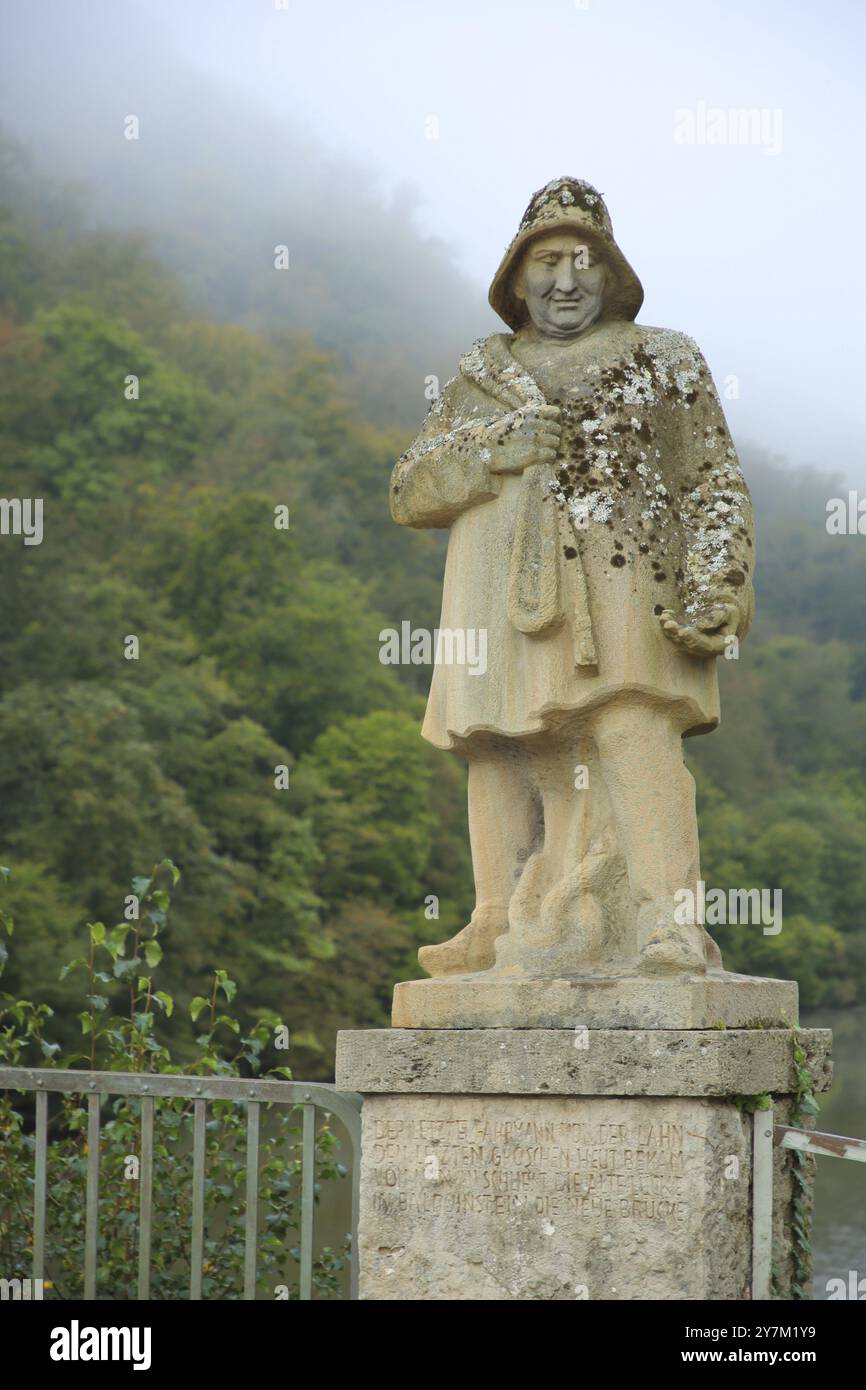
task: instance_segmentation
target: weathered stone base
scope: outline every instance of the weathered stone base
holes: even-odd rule
[[[744,1298],[749,1279],[749,1125],[733,1106],[720,1101],[639,1099],[418,1096],[377,1096],[364,1105],[362,1207],[359,1252],[364,1299],[575,1300]],[[738,1182],[723,1182],[723,1164],[733,1159],[741,1168]]]
[[[797,983],[718,971],[691,976],[611,978],[536,978],[491,970],[474,974],[409,981],[394,986],[392,1021],[394,1028],[420,1029],[505,1028],[563,1029],[581,1026],[594,1029],[643,1028],[687,1029],[792,1027],[798,1021],[798,992]]]
[[[776,1097],[777,1119],[787,1120],[793,1080],[790,1033],[656,1030],[595,1032],[506,1030],[440,1031],[371,1030],[338,1035],[337,1086],[364,1092],[359,1249],[360,1297],[375,1300],[558,1300],[742,1299],[750,1296],[752,1118],[735,1105],[734,1095],[769,1090]],[[784,1295],[790,1267],[790,1155],[776,1150],[774,1257]],[[818,1090],[829,1085],[829,1033],[812,1029],[801,1036]]]
[[[337,1039],[336,1072],[338,1087],[367,1094],[477,1094],[716,1097],[793,1093],[796,1082],[790,1030],[525,1030],[503,1029],[463,1030],[407,1030],[391,1028],[340,1032]],[[817,1090],[831,1085],[830,1030],[799,1030]]]

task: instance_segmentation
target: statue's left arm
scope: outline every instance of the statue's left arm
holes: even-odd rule
[[[729,636],[745,637],[754,613],[753,583],[755,540],[751,499],[707,363],[695,344],[688,338],[676,398],[676,409],[681,421],[678,495],[676,501],[684,542],[683,615],[664,613],[660,621],[667,635],[697,655],[720,654]]]

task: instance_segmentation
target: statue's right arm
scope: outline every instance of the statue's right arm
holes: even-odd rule
[[[501,417],[477,418],[466,405],[466,390],[456,378],[447,384],[441,397],[435,402],[419,435],[393,468],[390,489],[390,506],[393,519],[400,524],[418,528],[447,527],[468,508],[498,497],[502,485],[501,479],[490,471],[495,436],[501,433]]]

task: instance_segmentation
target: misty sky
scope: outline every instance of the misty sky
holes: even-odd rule
[[[128,110],[158,120],[161,68],[170,81],[188,65],[217,82],[230,102],[274,119],[270,156],[280,162],[280,128],[361,164],[385,197],[409,183],[418,194],[417,224],[453,244],[457,260],[477,288],[480,333],[493,327],[480,308],[491,275],[532,191],[563,172],[587,178],[605,193],[618,240],[645,284],[642,322],[684,329],[699,340],[719,385],[736,375],[741,398],[724,401],[734,434],[797,461],[845,471],[866,485],[862,246],[864,231],[864,9],[858,0],[653,0],[498,0],[328,0],[124,0],[2,0],[1,119],[41,147],[62,149],[71,173],[100,174],[90,154],[94,124],[114,125]],[[711,143],[719,117],[743,108],[760,110],[763,124],[750,143]],[[192,103],[187,120],[207,126],[210,112]]]

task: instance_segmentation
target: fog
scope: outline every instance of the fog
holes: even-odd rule
[[[403,401],[389,414],[409,420],[423,413],[423,374],[453,371],[457,353],[497,323],[485,303],[488,281],[532,191],[562,172],[589,179],[606,195],[618,240],[645,284],[641,321],[691,332],[710,360],[735,435],[794,461],[847,471],[856,483],[866,483],[861,270],[864,17],[856,0],[816,6],[801,0],[658,0],[522,0],[382,0],[317,4],[293,0],[3,0],[0,119],[50,169],[92,184],[94,219],[152,230],[162,254],[210,311],[256,326],[300,325],[357,363],[368,353],[393,363]],[[278,241],[290,244],[294,259],[289,287],[251,264]],[[123,120],[134,113],[141,123],[138,141],[124,140]],[[381,393],[370,403],[374,414],[390,413]]]

